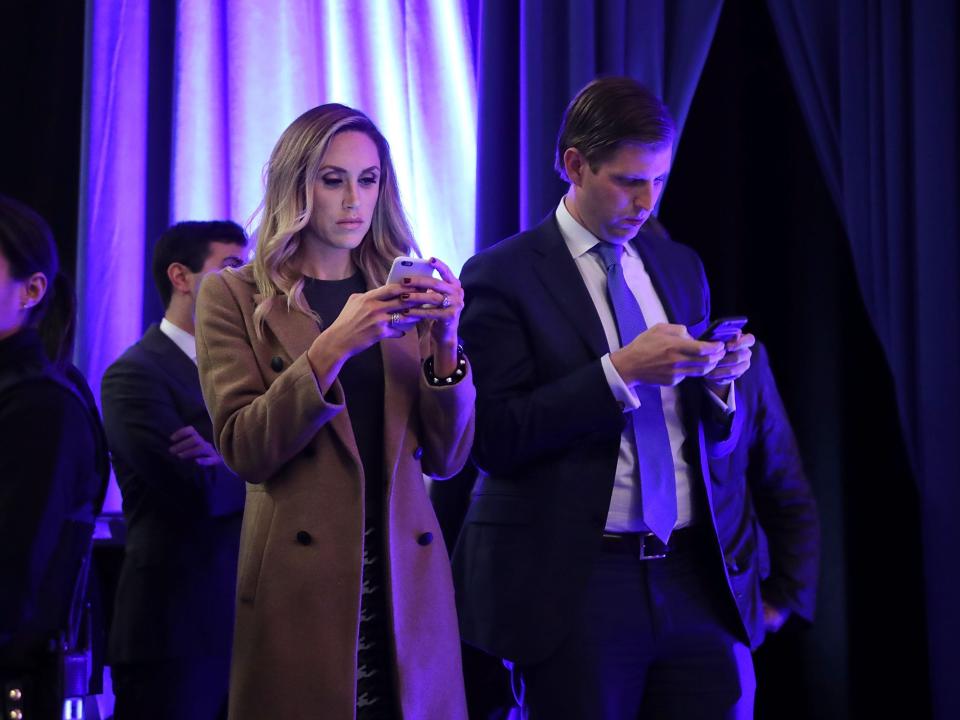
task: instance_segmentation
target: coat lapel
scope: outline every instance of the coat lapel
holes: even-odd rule
[[[416,330],[410,330],[404,337],[384,340],[380,342],[385,378],[384,403],[384,458],[386,487],[385,496],[389,501],[392,491],[403,440],[416,397],[420,368],[420,358],[418,336]]]
[[[288,310],[284,299],[277,296],[265,318],[265,323],[280,345],[292,361],[308,350],[315,338],[319,335],[320,327],[313,319],[296,310]],[[255,294],[253,298],[255,306],[259,305],[262,300],[261,294]]]
[[[310,317],[296,310],[288,310],[284,300],[276,300],[265,318],[265,323],[291,361],[295,360],[307,351],[320,332],[320,326]],[[347,408],[342,411],[333,416],[329,423],[335,434],[351,455],[359,468],[363,468]],[[342,389],[339,385],[339,380],[335,380],[328,394],[338,391],[342,397]],[[262,298],[261,294],[255,294],[253,298],[255,306],[261,302]]]
[[[565,317],[576,329],[595,357],[600,357],[610,351],[603,327],[582,277],[560,233],[555,217],[551,214],[537,229],[536,251],[541,255],[534,267],[539,278],[550,294],[560,307]]]

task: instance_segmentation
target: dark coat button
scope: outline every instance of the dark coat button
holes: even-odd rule
[[[296,541],[300,544],[305,546],[310,544],[312,541],[312,537],[309,532],[302,530],[297,532],[296,537]]]
[[[414,451],[413,453],[413,457],[415,460],[419,460],[422,458],[423,454],[423,448],[418,446]]]
[[[433,534],[430,532],[426,532],[422,534],[417,538],[418,544],[422,546],[427,546],[431,544],[433,540]]]
[[[271,360],[270,365],[273,370],[278,373],[282,371],[284,366],[283,359],[279,356],[274,356]]]

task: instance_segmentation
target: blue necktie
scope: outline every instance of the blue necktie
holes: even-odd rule
[[[642,520],[649,530],[666,544],[677,518],[675,471],[662,405],[659,386],[639,384],[634,389],[642,405],[628,415],[628,422],[632,425],[636,446],[642,505]],[[622,348],[628,344],[647,327],[637,300],[626,283],[621,262],[624,247],[601,241],[595,248],[602,259],[607,270],[607,290],[616,320]]]

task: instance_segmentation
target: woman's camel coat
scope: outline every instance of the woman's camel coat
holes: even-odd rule
[[[239,558],[237,608],[230,690],[230,719],[337,720],[354,718],[364,519],[363,472],[339,381],[323,396],[304,354],[320,331],[315,321],[277,301],[267,316],[262,340],[256,338],[252,315],[259,300],[249,267],[206,277],[198,301],[197,352],[204,397],[212,416],[217,447],[228,465],[248,482]],[[411,720],[452,720],[466,717],[457,625],[448,555],[424,487],[423,473],[441,478],[457,473],[465,462],[472,442],[474,390],[470,373],[453,386],[433,388],[424,381],[417,333],[409,332],[406,337],[381,341],[385,378],[385,568],[394,642],[395,682],[404,719]]]

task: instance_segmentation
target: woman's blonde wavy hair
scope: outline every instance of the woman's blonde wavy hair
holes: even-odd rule
[[[399,189],[388,143],[370,119],[360,111],[338,104],[325,104],[304,112],[283,132],[272,152],[265,170],[265,195],[259,211],[260,221],[256,233],[256,253],[252,264],[254,279],[262,299],[253,315],[258,337],[262,337],[264,320],[273,305],[285,296],[288,309],[300,311],[320,321],[303,296],[303,275],[294,263],[302,241],[302,231],[308,224],[313,211],[313,190],[328,146],[334,136],[345,131],[362,132],[373,140],[378,150],[380,165],[379,192],[370,227],[360,244],[352,253],[353,260],[370,283],[383,284],[395,256],[420,254],[401,205]]]

